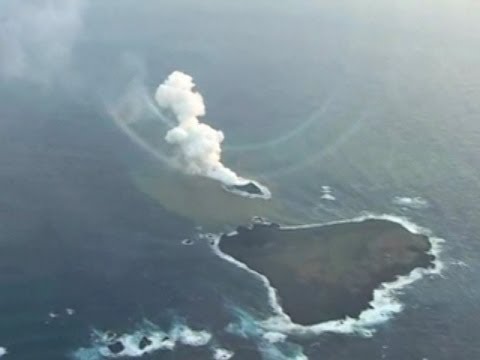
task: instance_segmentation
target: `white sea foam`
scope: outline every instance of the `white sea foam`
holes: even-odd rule
[[[264,284],[268,292],[270,305],[275,315],[265,321],[259,322],[259,326],[269,331],[286,334],[303,335],[321,334],[326,332],[345,333],[353,333],[365,336],[371,336],[375,330],[374,326],[386,321],[396,314],[402,311],[403,305],[396,297],[396,293],[400,290],[420,279],[426,275],[435,274],[440,274],[443,268],[443,264],[440,258],[441,245],[444,240],[432,236],[430,230],[419,226],[405,218],[386,214],[378,215],[366,213],[367,214],[351,219],[318,224],[313,224],[294,226],[282,226],[281,229],[295,229],[310,228],[343,223],[360,222],[370,219],[386,220],[400,224],[409,231],[415,234],[422,234],[428,236],[431,244],[430,254],[435,257],[434,266],[430,268],[416,268],[410,274],[403,276],[398,276],[395,281],[381,284],[373,293],[373,299],[369,304],[369,308],[365,309],[357,318],[347,317],[343,319],[329,321],[312,325],[295,324],[281,306],[277,291],[270,283],[267,277],[251,269],[247,265],[224,253],[219,248],[220,235],[213,247],[215,253],[224,259],[257,276]]]
[[[165,333],[159,332],[146,334],[141,332],[136,332],[132,334],[125,334],[115,339],[114,342],[118,341],[121,342],[124,347],[123,351],[122,351],[117,354],[112,353],[109,348],[105,345],[98,349],[99,354],[105,357],[115,358],[122,357],[140,357],[145,354],[160,350],[173,350],[175,346],[175,342],[167,338]],[[143,336],[147,336],[151,343],[143,349],[139,349],[139,343]]]
[[[195,244],[193,243],[195,242],[191,239],[186,238],[188,239],[184,239],[180,242],[184,245],[188,245],[187,246]]]
[[[321,197],[322,200],[333,201],[337,200],[336,199],[336,198],[332,193],[332,188],[329,186],[325,185],[323,186],[322,187],[322,193],[323,193]]]
[[[231,312],[236,316],[237,321],[228,325],[226,331],[237,336],[252,340],[256,343],[258,349],[262,356],[262,359],[269,360],[307,360],[308,358],[303,354],[303,350],[300,345],[286,341],[286,335],[278,333],[269,332],[260,326],[256,318],[246,311],[239,308],[233,307]]]
[[[48,314],[49,318],[54,319],[58,317],[60,315],[54,312],[51,312]]]
[[[268,342],[264,342],[266,343],[260,344],[259,349],[262,354],[262,358],[266,360],[308,360],[308,358],[302,351],[300,346],[292,344],[289,346],[295,349],[286,351],[279,346],[277,346]]]
[[[429,205],[428,201],[420,197],[404,197],[396,196],[392,201],[394,204],[399,206],[406,207],[414,209],[423,209],[428,207]]]
[[[449,263],[450,265],[457,266],[463,268],[467,268],[470,266],[467,263],[461,260],[454,260]]]
[[[4,347],[0,347],[0,357],[2,357],[8,353],[6,348]]]
[[[234,352],[223,348],[214,348],[213,353],[213,359],[216,360],[227,360],[231,359],[234,355]]]
[[[72,308],[66,308],[65,311],[67,315],[71,316],[75,314],[75,310]]]
[[[204,330],[193,330],[182,321],[177,321],[168,332],[164,332],[153,324],[149,323],[145,323],[139,330],[118,336],[109,332],[105,332],[93,331],[96,339],[90,348],[79,348],[73,355],[74,358],[80,360],[100,360],[106,358],[141,357],[146,354],[155,352],[159,350],[174,351],[178,344],[194,347],[205,346],[211,341],[212,337],[210,333]],[[109,349],[109,345],[114,344],[120,342],[123,346],[122,352],[114,353]],[[140,349],[140,343],[145,336],[149,340],[149,344]]]
[[[211,340],[212,336],[209,332],[201,330],[202,331],[196,331],[191,329],[185,325],[180,325],[173,328],[170,334],[173,340],[177,341],[185,345],[197,347],[195,346],[205,346]]]
[[[271,343],[273,343],[282,342],[286,340],[287,336],[287,335],[284,334],[279,332],[268,331],[270,332],[265,332],[262,337]]]
[[[336,199],[336,197],[329,193],[326,193],[321,196],[321,199],[331,201],[335,201]]]

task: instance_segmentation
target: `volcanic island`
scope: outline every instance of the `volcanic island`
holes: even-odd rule
[[[350,317],[354,318],[370,307],[374,292],[382,283],[395,281],[398,276],[410,274],[416,268],[433,268],[435,257],[431,253],[432,245],[428,236],[411,232],[399,223],[381,219],[363,219],[365,220],[304,227],[283,227],[274,223],[255,223],[249,227],[243,226],[238,227],[235,233],[221,235],[218,249],[246,265],[251,269],[267,277],[270,283],[276,290],[283,309],[296,324],[309,325]]]

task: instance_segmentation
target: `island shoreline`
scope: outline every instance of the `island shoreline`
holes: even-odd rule
[[[391,281],[381,282],[373,291],[372,298],[357,317],[347,317],[310,324],[302,324],[294,322],[291,317],[287,314],[282,306],[279,291],[272,284],[267,276],[251,268],[240,260],[229,254],[222,251],[220,245],[222,236],[234,236],[238,234],[236,230],[227,234],[217,234],[213,246],[214,252],[223,259],[243,269],[259,278],[267,289],[270,305],[273,315],[266,319],[258,319],[259,325],[268,331],[273,331],[293,335],[313,335],[326,332],[343,333],[355,333],[366,336],[372,335],[375,326],[390,319],[393,315],[402,311],[403,305],[395,296],[398,291],[415,282],[427,275],[441,273],[443,265],[439,257],[441,250],[441,245],[444,240],[433,236],[430,230],[420,226],[403,217],[384,214],[380,215],[368,213],[354,218],[317,224],[310,224],[290,226],[278,226],[282,230],[290,230],[316,228],[332,225],[358,223],[368,220],[383,220],[398,224],[411,233],[427,237],[430,247],[425,253],[432,256],[431,267],[415,267],[409,273],[397,276]],[[256,224],[251,224],[249,229],[253,228]],[[264,224],[272,224],[265,221]]]

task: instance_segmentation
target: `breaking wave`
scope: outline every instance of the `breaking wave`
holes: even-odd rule
[[[235,307],[231,309],[237,320],[237,321],[228,325],[226,329],[227,332],[246,339],[250,339],[256,342],[257,348],[261,354],[263,359],[268,360],[308,360],[307,356],[303,352],[303,348],[299,345],[288,341],[287,335],[278,333],[273,333],[258,325],[258,321],[253,316],[241,309]]]
[[[234,352],[223,348],[216,348],[214,349],[213,358],[215,360],[227,360],[231,359],[234,355]]]
[[[392,200],[393,204],[404,207],[415,209],[423,209],[428,207],[429,205],[428,201],[424,199],[421,197],[403,197],[397,196]]]
[[[191,328],[182,320],[178,320],[173,325],[169,331],[165,331],[153,323],[146,321],[136,330],[131,333],[127,333],[119,335],[109,332],[105,332],[94,330],[92,344],[88,347],[84,347],[77,350],[73,353],[74,360],[101,360],[107,358],[142,357],[147,354],[162,350],[167,351],[175,351],[175,348],[179,345],[194,347],[200,347],[209,345],[213,337],[211,333],[205,330],[195,330]],[[230,351],[222,348],[212,347],[213,356],[218,356],[218,359],[230,359],[225,355],[230,353]],[[224,358],[219,356],[223,354]]]

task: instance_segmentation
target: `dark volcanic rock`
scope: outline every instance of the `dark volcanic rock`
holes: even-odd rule
[[[355,317],[368,307],[369,302],[373,299],[373,292],[381,283],[394,281],[398,275],[406,275],[418,267],[432,267],[434,258],[428,252],[432,246],[426,236],[412,233],[399,224],[391,221],[370,219],[360,222],[351,222],[306,228],[282,229],[276,224],[255,224],[252,228],[238,227],[236,235],[223,235],[220,242],[220,249],[244,263],[252,269],[266,276],[277,290],[285,312],[291,316],[293,321],[302,324],[312,324],[330,320],[340,319],[346,316]]]
[[[230,186],[230,188],[236,190],[244,192],[249,194],[256,195],[263,195],[263,193],[262,191],[257,185],[252,182],[249,182],[243,185],[234,185]]]
[[[122,352],[125,348],[125,347],[121,341],[117,341],[113,343],[108,345],[108,349],[109,349],[111,353],[116,354],[118,354]]]
[[[152,342],[148,337],[144,336],[143,336],[140,341],[139,344],[139,348],[140,350],[144,350],[144,349],[152,344]]]

